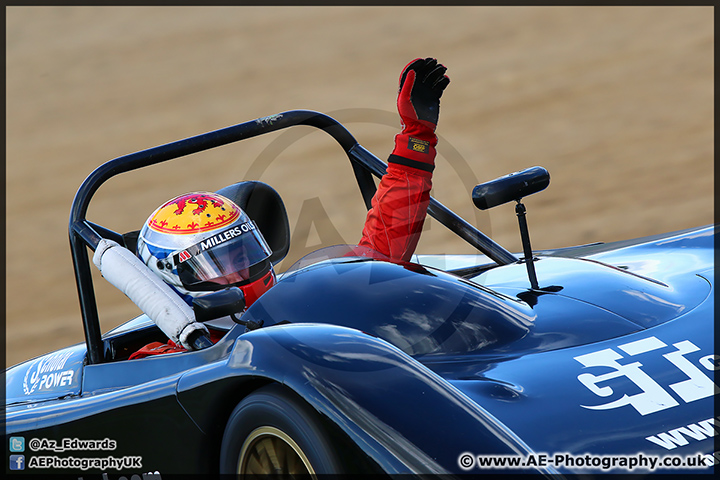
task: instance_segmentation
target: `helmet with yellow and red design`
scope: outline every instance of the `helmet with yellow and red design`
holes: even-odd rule
[[[192,192],[171,199],[152,213],[141,229],[137,244],[137,255],[152,271],[173,288],[189,303],[196,297],[232,286],[238,286],[243,292],[248,306],[275,284],[276,279],[270,258],[272,252],[256,225],[237,204],[219,194],[208,192]]]

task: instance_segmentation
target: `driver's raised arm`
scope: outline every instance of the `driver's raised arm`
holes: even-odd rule
[[[381,180],[367,216],[359,245],[369,247],[395,260],[408,261],[416,248],[424,221],[429,201],[432,175],[436,153],[437,138],[435,131],[438,121],[440,97],[450,81],[445,74],[446,68],[432,58],[417,59],[409,63],[404,69],[400,77],[397,104],[403,130],[395,136],[395,147],[388,159],[388,170]]]

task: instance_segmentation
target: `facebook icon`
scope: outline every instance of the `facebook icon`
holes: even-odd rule
[[[9,466],[10,470],[24,470],[25,466],[25,459],[24,455],[10,455],[10,457]]]

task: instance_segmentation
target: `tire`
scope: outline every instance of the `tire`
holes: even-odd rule
[[[271,385],[262,388],[251,394],[239,403],[230,416],[223,436],[220,457],[220,472],[224,474],[250,475],[255,474],[308,475],[339,473],[339,463],[321,423],[321,419],[317,413],[285,388],[278,385]]]

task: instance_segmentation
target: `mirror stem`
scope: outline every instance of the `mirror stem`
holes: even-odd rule
[[[515,209],[518,219],[524,255],[524,261],[527,267],[528,275],[532,290],[538,290],[539,288],[534,263],[534,259],[531,247],[529,233],[526,218],[526,209],[519,199],[517,199],[517,204]]]

